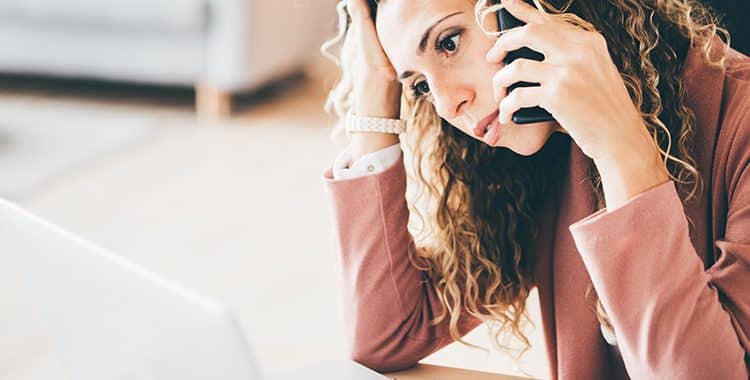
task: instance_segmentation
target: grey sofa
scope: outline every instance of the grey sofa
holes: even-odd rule
[[[335,17],[334,0],[0,0],[0,73],[40,74],[66,77],[89,78],[157,84],[192,86],[196,87],[199,112],[210,114],[224,114],[228,112],[232,94],[252,90],[276,78],[296,71],[314,54],[318,54],[319,44],[334,32]]]

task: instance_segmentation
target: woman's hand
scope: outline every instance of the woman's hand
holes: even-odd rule
[[[374,21],[370,15],[367,0],[346,0],[346,7],[351,19],[351,23],[345,40],[342,53],[349,55],[345,61],[350,62],[351,66],[343,69],[351,71],[351,76],[353,81],[354,111],[360,116],[392,118],[399,118],[402,87],[398,81],[396,71],[384,51],[377,35]]]
[[[536,8],[520,0],[503,0],[502,4],[513,15],[527,24],[505,32],[488,52],[487,61],[500,62],[507,53],[525,46],[545,55],[544,61],[518,59],[498,71],[493,79],[496,100],[499,100],[499,121],[507,124],[516,110],[539,105],[550,112],[586,155],[594,160],[602,176],[605,192],[610,188],[607,201],[608,206],[619,205],[634,195],[668,179],[666,170],[661,163],[659,152],[628,92],[620,73],[610,57],[605,38],[597,32],[586,31],[564,22],[546,19]],[[508,95],[506,88],[519,81],[541,83],[536,87],[517,87]]]
[[[345,70],[351,70],[354,102],[354,113],[359,116],[390,118],[396,119],[400,117],[402,87],[397,78],[397,74],[390,61],[385,54],[376,32],[374,21],[370,15],[367,0],[346,0],[346,7],[351,19],[343,49],[344,54],[352,54],[350,58],[352,66],[343,68]],[[351,134],[352,162],[356,161],[364,155],[390,146],[399,143],[399,135],[386,133],[355,132]]]
[[[346,7],[351,19],[350,29],[347,36],[347,43],[353,44],[352,49],[354,56],[355,65],[354,69],[355,79],[364,78],[370,79],[375,78],[385,81],[398,82],[397,74],[390,61],[387,57],[384,51],[377,35],[374,21],[370,15],[368,4],[367,0],[346,0]]]
[[[576,142],[585,154],[595,160],[603,159],[609,155],[616,154],[634,144],[638,146],[652,141],[639,112],[633,103],[617,68],[611,59],[604,37],[599,33],[586,31],[560,21],[546,20],[536,8],[520,0],[504,0],[502,4],[513,15],[527,24],[503,33],[486,55],[489,62],[500,62],[508,52],[526,46],[545,55],[544,61],[517,59],[497,72],[493,80],[496,100],[499,100],[499,121],[507,124],[516,110],[526,107],[540,106],[549,111]],[[541,83],[539,87],[519,87],[506,95],[506,88],[519,81]]]

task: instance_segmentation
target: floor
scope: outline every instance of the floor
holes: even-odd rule
[[[136,141],[75,164],[18,193],[15,200],[29,210],[148,269],[221,302],[237,314],[262,367],[270,372],[346,356],[339,305],[338,260],[336,255],[329,200],[321,175],[340,150],[328,138],[333,119],[322,111],[326,91],[337,77],[327,68],[315,65],[306,74],[239,100],[236,116],[220,122],[195,119],[190,91],[39,80],[0,80],[0,117],[19,117],[17,105],[64,108],[73,123],[94,111],[116,121],[136,114],[147,116],[149,133]],[[0,378],[14,380],[66,379],[59,360],[39,326],[16,275],[0,258]],[[424,360],[429,363],[541,378],[547,375],[540,327],[529,331],[534,348],[522,358],[520,367],[500,352],[485,353],[455,343]],[[470,342],[490,347],[486,329],[480,326],[467,337]],[[540,321],[535,295],[529,303],[533,321]],[[97,123],[93,123],[89,133],[97,134]]]

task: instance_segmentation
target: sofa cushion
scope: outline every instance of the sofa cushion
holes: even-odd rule
[[[178,32],[197,31],[205,29],[208,17],[206,0],[117,0],[113,1],[91,0],[1,0],[0,4],[0,22],[39,24],[39,23],[59,25],[66,27],[95,27],[99,29],[113,30],[174,31]]]

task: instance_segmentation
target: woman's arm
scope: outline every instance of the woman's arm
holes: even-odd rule
[[[418,250],[407,228],[409,214],[406,201],[406,178],[402,152],[399,160],[381,173],[345,180],[334,180],[330,168],[323,176],[332,198],[337,242],[342,265],[344,310],[351,356],[355,360],[378,371],[394,371],[410,367],[426,356],[453,341],[448,332],[447,318],[435,327],[429,323],[443,308],[427,275],[413,266],[408,257],[409,250]],[[463,336],[482,322],[464,314],[459,323],[459,332]]]
[[[637,195],[612,211],[602,209],[569,227],[599,297],[614,327],[618,344],[630,376],[634,378],[725,379],[748,379],[750,337],[750,150],[750,120],[738,129],[727,171],[729,202],[725,235],[715,243],[722,253],[719,259],[706,271],[690,240],[687,220],[673,181],[666,182]]]

